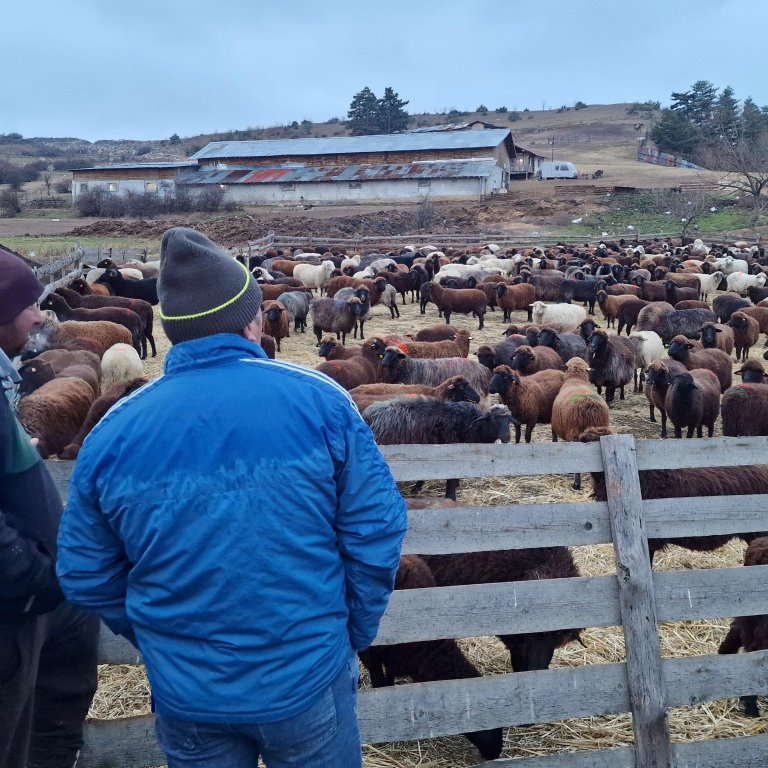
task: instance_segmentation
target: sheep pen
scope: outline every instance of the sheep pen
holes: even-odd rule
[[[622,714],[504,729],[503,757],[534,757],[591,748],[632,744],[631,716]],[[571,490],[571,474],[534,477],[463,479],[458,503],[481,506],[505,504],[587,501],[592,486],[586,476],[582,492]],[[428,764],[434,768],[469,766],[479,763],[477,751],[461,735],[422,741],[364,746],[364,768],[414,768]],[[670,710],[670,729],[674,742],[754,734],[761,722],[745,718],[735,698],[692,707],[677,707]],[[146,714],[149,710],[149,692],[142,666],[105,666],[100,668],[100,686],[90,715],[101,718]],[[725,619],[713,621],[679,622],[659,624],[663,656],[715,654],[731,623]],[[589,628],[581,634],[586,648],[574,642],[556,651],[551,668],[571,667],[624,660],[624,641],[621,627]],[[654,571],[688,568],[738,567],[743,563],[745,546],[736,539],[721,549],[707,553],[690,552],[673,546],[655,556]],[[400,305],[401,318],[391,319],[387,307],[373,307],[370,323],[370,335],[405,334],[440,323],[435,306],[428,304],[425,316],[419,314],[418,302]],[[658,425],[649,422],[646,396],[630,393],[610,411],[613,431],[633,434],[638,438],[658,438]],[[509,672],[509,653],[499,640],[485,637],[457,641],[465,655],[485,676]],[[470,360],[481,344],[496,345],[502,338],[501,312],[487,314],[485,326],[481,331],[471,316],[453,315],[451,326],[471,332]],[[582,575],[615,574],[613,548],[609,545],[573,548],[574,557]],[[320,364],[313,334],[291,334],[278,357],[313,368]],[[151,379],[160,375],[169,343],[159,327],[155,330],[159,357],[145,361],[146,376]],[[438,499],[444,492],[444,481],[427,481],[420,495]],[[532,442],[550,442],[549,429],[534,430]],[[512,321],[525,326],[528,314],[524,310],[512,312]],[[749,359],[760,360],[762,349],[752,348]],[[401,489],[407,496],[412,483],[401,483]],[[719,420],[714,435],[722,434]],[[363,673],[363,685],[371,684]],[[598,311],[598,324],[605,325]]]

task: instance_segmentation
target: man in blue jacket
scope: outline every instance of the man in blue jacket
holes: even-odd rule
[[[155,702],[158,738],[171,767],[255,768],[260,755],[268,767],[353,768],[362,764],[355,709],[358,667],[356,652],[371,645],[393,586],[406,522],[404,503],[372,437],[345,391],[325,376],[293,364],[267,359],[261,348],[261,291],[247,270],[195,230],[174,227],[162,237],[159,289],[162,324],[173,346],[166,357],[164,375],[117,404],[87,438],[78,458],[59,538],[58,574],[66,596],[98,613],[109,627],[134,641],[144,656]]]

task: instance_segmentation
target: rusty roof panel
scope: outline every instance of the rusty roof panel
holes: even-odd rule
[[[288,167],[245,169],[210,169],[204,168],[186,173],[180,178],[180,184],[244,184],[267,183],[309,183],[355,181],[378,181],[404,179],[439,179],[488,177],[497,165],[491,158],[465,161],[441,161],[397,164],[303,167]]]

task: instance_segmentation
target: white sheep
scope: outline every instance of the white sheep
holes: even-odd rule
[[[444,266],[434,275],[432,282],[439,283],[442,278],[449,277],[464,278],[470,274],[477,273],[479,267],[485,271],[494,274],[503,274],[503,270],[494,266],[487,266],[485,261],[474,264],[461,264],[451,263]]]
[[[255,267],[250,271],[256,281],[260,279],[266,282],[274,282],[274,277],[270,274],[268,270],[262,267]]]
[[[749,269],[748,261],[741,259],[736,259],[730,255],[717,259],[713,262],[713,266],[717,269],[722,270],[727,275],[736,272],[741,272],[748,273]]]
[[[85,277],[87,284],[94,284],[107,270],[104,268],[92,268],[87,273]],[[126,268],[120,268],[119,271],[123,276],[127,278],[140,280],[144,278],[144,275],[138,269]]]
[[[574,304],[559,303],[553,304],[547,304],[542,301],[536,301],[531,304],[533,324],[542,327],[546,325],[552,325],[561,324],[565,326],[577,326],[586,319],[587,312],[584,307]]]
[[[334,262],[327,260],[318,265],[308,264],[299,264],[294,267],[293,276],[299,280],[305,286],[312,289],[319,289],[321,296],[330,278],[331,273],[335,268]]]
[[[516,266],[516,265],[512,258],[503,259],[505,258],[487,257],[481,255],[479,259],[477,259],[475,263],[479,264],[484,269],[499,269],[503,275],[510,275]],[[467,264],[473,263],[468,259]]]
[[[388,267],[392,266],[396,268],[397,264],[393,258],[384,258],[376,259],[367,266],[373,271],[374,275],[379,273],[383,271],[388,271]]]
[[[665,356],[665,349],[661,338],[655,331],[634,331],[630,334],[630,338],[639,339],[636,349],[636,369],[634,379],[634,390],[637,392],[642,392],[645,379],[645,375],[648,368],[651,364]],[[638,382],[638,368],[640,372]]]
[[[740,271],[729,274],[726,279],[727,287],[727,291],[731,292],[735,292],[742,295],[746,292],[747,288],[752,286],[763,287],[768,276],[762,272],[756,275],[751,275]]]
[[[340,266],[341,271],[346,274],[345,270],[350,268],[357,272],[361,262],[361,256],[358,254],[354,254],[356,255],[349,256],[343,259]]]
[[[700,282],[700,297],[702,300],[706,300],[710,292],[714,292],[718,289],[720,282],[725,275],[722,271],[717,271],[710,274],[694,273]]]
[[[690,251],[693,256],[699,259],[705,259],[711,249],[707,246],[705,246],[702,240],[697,238],[690,247]]]
[[[135,349],[130,345],[123,343],[111,345],[105,352],[101,361],[102,385],[101,393],[105,393],[115,384],[122,384],[144,375],[144,365]]]

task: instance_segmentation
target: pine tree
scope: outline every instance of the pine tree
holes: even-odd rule
[[[383,97],[378,100],[377,108],[378,124],[381,133],[389,134],[407,129],[409,117],[408,113],[403,108],[410,102],[401,100],[396,92],[390,87],[386,87]]]
[[[660,120],[652,129],[650,135],[651,140],[663,151],[678,154],[691,155],[699,145],[702,139],[701,132],[682,112],[671,109],[664,109]]]
[[[751,97],[747,97],[743,103],[741,118],[741,133],[746,141],[755,141],[764,131],[768,130],[768,115],[759,109]]]
[[[682,113],[684,117],[699,129],[705,137],[713,135],[713,115],[717,93],[717,89],[711,82],[702,80],[695,82],[690,91],[681,93],[671,93],[672,103],[670,108],[674,111]]]
[[[349,127],[353,135],[366,135],[379,133],[379,101],[370,88],[366,86],[354,96],[347,114]]]
[[[720,94],[714,107],[713,120],[717,133],[719,139],[733,142],[737,140],[739,136],[740,123],[739,118],[738,102],[735,97],[733,88],[727,86]]]

